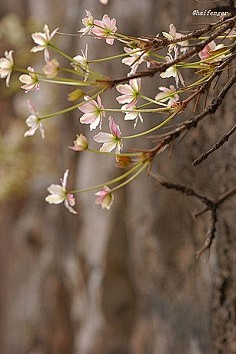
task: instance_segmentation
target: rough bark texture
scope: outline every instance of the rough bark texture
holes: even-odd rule
[[[217,234],[209,256],[204,255],[196,262],[195,253],[203,244],[210,224],[209,214],[194,219],[193,214],[202,209],[202,203],[178,192],[158,187],[154,178],[142,176],[134,183],[117,194],[114,206],[108,213],[94,205],[94,196],[90,194],[80,195],[78,217],[69,214],[60,208],[45,205],[42,191],[69,166],[75,183],[85,186],[111,178],[115,173],[112,159],[99,159],[94,155],[83,154],[76,161],[72,152],[61,151],[64,147],[70,145],[76,133],[80,130],[77,111],[75,117],[67,118],[52,128],[53,143],[47,142],[43,152],[50,155],[47,165],[53,172],[31,177],[30,193],[10,198],[1,204],[1,246],[0,250],[1,284],[0,351],[4,354],[212,354],[236,354],[236,281],[235,196],[224,203],[218,212]],[[216,199],[225,192],[235,186],[235,151],[233,138],[198,167],[192,167],[192,161],[211,146],[235,124],[235,88],[233,88],[217,113],[207,118],[179,144],[175,144],[171,154],[164,153],[154,166],[154,170],[173,182],[189,186],[211,198]],[[107,6],[100,5],[97,0],[32,1],[28,2],[28,14],[46,23],[61,27],[62,31],[75,31],[79,29],[85,8],[91,11],[96,19],[104,13],[117,18],[120,31],[132,35],[155,34],[162,30],[168,30],[168,25],[174,22],[179,31],[195,28],[193,22],[206,22],[205,18],[192,18],[192,9],[212,6],[194,1],[142,0],[111,0]],[[23,0],[16,2],[5,0],[2,12],[14,11],[22,17]],[[89,57],[101,57],[101,42],[89,47]],[[9,115],[14,116],[15,112],[10,107],[15,98],[5,100],[0,104]],[[144,83],[154,94],[161,83],[155,78]],[[65,41],[64,48],[77,52],[78,41]],[[109,63],[106,69],[109,76],[117,75],[117,65]],[[104,45],[102,55],[109,54],[110,47]],[[1,122],[5,132],[11,125]],[[26,148],[24,160],[28,159]],[[55,160],[54,167],[49,165]],[[50,109],[55,109],[52,102]]]

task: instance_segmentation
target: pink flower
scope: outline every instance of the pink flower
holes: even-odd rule
[[[101,127],[102,119],[105,114],[103,110],[104,108],[101,102],[100,96],[97,96],[97,103],[96,101],[91,99],[90,97],[86,96],[84,98],[86,102],[82,104],[78,107],[81,112],[85,113],[81,116],[80,121],[82,124],[90,124],[90,130],[91,130],[95,129],[100,123],[100,127]]]
[[[101,132],[94,136],[94,140],[99,143],[103,143],[102,148],[101,146],[100,151],[105,152],[110,152],[115,149],[115,153],[120,153],[120,149],[122,148],[121,137],[120,139],[121,133],[119,126],[115,123],[113,118],[110,115],[109,120],[109,125],[110,133],[102,132]]]
[[[6,86],[9,87],[10,78],[13,68],[14,63],[13,60],[13,52],[12,50],[10,51],[5,51],[4,56],[5,54],[5,58],[0,58],[0,78],[6,78]]]
[[[94,194],[97,196],[98,196],[95,201],[95,204],[101,204],[102,208],[105,209],[105,208],[109,210],[111,205],[112,205],[114,199],[114,195],[111,193],[111,189],[109,187],[105,186],[104,185],[103,189],[96,193]]]
[[[59,63],[57,59],[53,58],[55,59],[49,60],[48,60],[43,68],[43,71],[47,78],[53,78],[57,75],[59,67]]]
[[[201,60],[204,60],[209,59],[215,55],[218,53],[216,52],[224,48],[224,45],[222,44],[215,45],[217,44],[213,41],[212,41],[206,45],[203,49],[203,50],[198,53],[199,56]],[[217,58],[212,59],[212,62],[218,61],[224,57],[225,57],[225,54],[222,54],[216,57]],[[211,62],[211,61],[208,60],[208,62]]]
[[[112,45],[114,41],[114,34],[117,30],[116,25],[116,21],[114,18],[112,19],[111,20],[107,14],[105,14],[100,22],[100,20],[94,20],[94,26],[92,29],[93,34],[99,39],[104,38],[106,38],[106,43]]]
[[[45,58],[45,62],[49,60],[49,53],[47,48],[51,41],[51,40],[54,36],[58,30],[58,28],[57,28],[51,32],[53,33],[50,34],[48,26],[45,23],[43,30],[45,32],[37,32],[32,34],[32,38],[36,45],[38,46],[34,46],[31,50],[31,52],[45,51],[44,52]]]
[[[30,101],[28,101],[28,108],[30,113],[31,113],[29,117],[26,119],[26,123],[30,129],[29,129],[25,132],[24,137],[31,136],[33,136],[37,130],[38,129],[40,130],[41,136],[43,139],[45,136],[44,129],[38,114],[37,110],[31,105]]]
[[[63,178],[61,180],[61,185],[55,184],[50,185],[47,190],[50,194],[44,199],[50,204],[59,204],[63,202],[65,206],[71,213],[76,214],[78,213],[72,208],[75,204],[75,199],[73,195],[66,190],[68,176],[69,170],[67,169],[64,174]]]
[[[176,92],[174,85],[170,85],[170,87],[169,88],[165,87],[159,87],[159,90],[162,91],[155,96],[155,100],[162,102],[164,102],[168,101],[167,104],[167,106],[171,107],[174,104],[179,101],[179,96]]]
[[[88,142],[86,137],[82,134],[78,135],[77,134],[76,140],[74,142],[74,146],[70,147],[69,148],[75,151],[83,151],[87,149],[88,147]]]
[[[129,80],[129,84],[121,84],[116,86],[117,91],[121,93],[122,95],[117,97],[116,100],[121,104],[128,104],[126,108],[130,105],[130,107],[134,106],[136,104],[139,94],[141,87],[141,79],[139,78],[135,79],[133,79]]]
[[[169,27],[170,30],[169,33],[165,32],[162,32],[163,36],[170,40],[177,39],[183,37],[183,34],[176,32],[176,27],[172,24],[170,24]],[[170,54],[173,50],[174,49],[176,49],[177,44],[181,46],[183,46],[186,48],[181,48],[181,49],[183,52],[186,51],[188,44],[188,40],[176,43],[174,43],[170,44],[168,50]]]
[[[29,75],[24,74],[19,77],[19,81],[24,84],[20,87],[25,90],[26,93],[35,89],[35,90],[39,90],[39,86],[38,75],[35,73],[33,68],[32,67],[28,67],[27,70],[29,71]]]
[[[131,69],[130,74],[134,74],[137,70],[138,66],[143,62],[145,61],[148,55],[145,52],[138,48],[137,49],[133,49],[126,47],[124,49],[126,53],[130,56],[123,59],[122,58],[122,63],[131,67]]]
[[[77,31],[82,33],[81,36],[88,34],[90,34],[92,29],[94,25],[94,21],[93,17],[89,11],[87,10],[85,10],[87,17],[86,17],[82,19],[82,23],[83,23],[85,27],[79,30],[80,31]]]

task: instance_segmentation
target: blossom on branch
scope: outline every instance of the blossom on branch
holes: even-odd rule
[[[179,96],[176,92],[174,85],[170,85],[170,87],[169,88],[165,87],[159,87],[159,90],[162,91],[155,96],[155,100],[162,102],[164,102],[168,101],[167,104],[167,106],[171,107],[174,104],[179,101]]]
[[[90,34],[92,29],[94,25],[94,19],[90,12],[91,11],[85,10],[87,17],[86,17],[82,19],[82,23],[83,23],[85,27],[79,30],[78,32],[82,33],[81,36],[85,35]]]
[[[168,68],[163,72],[159,75],[163,78],[167,78],[174,77],[176,84],[177,88],[179,85],[179,80],[184,87],[185,85],[184,80],[182,75],[178,69],[176,63]],[[173,58],[169,52],[166,57],[167,64],[168,62],[169,64],[172,60],[173,62]],[[179,52],[175,51],[175,57],[174,59],[176,59],[178,55],[178,53]]]
[[[125,114],[124,120],[135,120],[134,124],[134,128],[136,128],[139,119],[143,124],[143,119],[141,113],[140,113],[135,105],[131,106],[130,104],[126,104],[121,107],[121,111],[125,111],[127,112],[124,112]],[[127,111],[125,110],[129,110]]]
[[[169,27],[169,32],[162,32],[163,36],[170,40],[177,39],[178,39],[184,36],[183,34],[176,32],[176,27],[172,24],[170,24]],[[171,53],[172,51],[177,49],[177,45],[183,46],[183,49],[181,46],[181,51],[184,52],[187,50],[188,42],[187,40],[184,41],[176,43],[171,43],[168,47],[168,52]]]
[[[64,174],[63,178],[61,180],[61,185],[57,184],[53,184],[49,186],[47,190],[50,194],[44,199],[50,204],[59,204],[64,202],[65,207],[73,214],[77,214],[76,210],[72,208],[75,204],[75,200],[74,195],[68,192],[66,188],[69,171],[68,169],[67,169]]]
[[[122,63],[131,67],[130,75],[136,73],[138,67],[142,62],[146,61],[146,59],[148,56],[146,52],[138,48],[134,49],[128,48],[130,47],[125,47],[124,50],[129,56],[122,59]]]
[[[75,61],[70,64],[75,68],[76,71],[79,67],[80,71],[82,69],[84,76],[84,81],[87,81],[87,79],[89,75],[89,65],[87,55],[88,57],[88,45],[86,45],[85,50],[85,52],[84,53],[82,49],[81,51],[82,55],[78,55],[72,58]]]
[[[39,117],[39,114],[35,108],[31,105],[30,101],[28,101],[28,108],[30,113],[31,113],[29,117],[26,119],[26,123],[30,129],[29,129],[25,132],[24,137],[31,136],[33,136],[37,130],[38,128],[40,131],[42,139],[43,138],[45,138],[45,135],[43,126]]]
[[[104,108],[101,102],[101,99],[99,95],[97,97],[97,102],[89,97],[90,96],[85,96],[84,98],[86,102],[83,103],[77,108],[84,113],[80,118],[80,122],[83,124],[90,124],[90,130],[96,129],[99,124],[101,129],[102,119],[105,115]]]
[[[6,86],[9,87],[9,84],[11,75],[13,68],[14,63],[13,58],[13,50],[8,51],[5,51],[4,56],[5,54],[5,58],[0,58],[0,78],[5,78],[6,80]]]
[[[83,134],[79,134],[78,136],[77,134],[76,140],[74,142],[74,146],[70,147],[69,148],[75,151],[83,151],[87,149],[88,147],[88,143],[87,139]]]
[[[48,25],[45,24],[43,28],[43,31],[45,32],[37,32],[32,34],[32,38],[36,45],[38,46],[34,46],[31,50],[31,52],[45,51],[44,52],[45,60],[48,61],[49,59],[49,53],[47,48],[51,41],[51,40],[54,36],[58,30],[58,28],[54,29],[50,35]]]
[[[106,43],[112,45],[114,41],[114,34],[117,30],[116,23],[116,21],[113,17],[111,20],[107,14],[105,14],[102,19],[103,20],[94,20],[94,26],[92,29],[93,34],[95,35],[97,39],[106,38]]]
[[[112,204],[114,199],[114,195],[111,193],[111,189],[109,187],[105,186],[104,185],[103,189],[96,193],[95,194],[97,197],[95,201],[95,204],[100,204],[103,210],[105,208],[109,210]]]
[[[133,107],[137,102],[138,98],[141,88],[141,79],[139,78],[135,79],[133,79],[129,80],[129,84],[120,84],[116,86],[117,91],[121,93],[122,95],[117,97],[116,100],[121,104],[128,104],[126,108],[130,107],[128,106]]]
[[[203,50],[198,53],[199,56],[201,60],[211,59],[211,57],[213,57],[217,55],[217,57],[216,57],[211,60],[207,60],[207,62],[216,62],[220,60],[225,57],[225,54],[222,54],[220,53],[227,49],[221,44],[215,45],[217,44],[213,41],[212,41],[206,45],[203,49]],[[220,54],[219,56],[216,54]]]
[[[35,73],[33,68],[32,67],[28,67],[27,69],[30,75],[24,74],[19,77],[19,81],[24,84],[20,87],[25,90],[26,93],[35,89],[35,90],[39,90],[39,86],[38,75]]]
[[[111,152],[114,148],[116,153],[120,153],[122,146],[121,140],[120,135],[121,137],[121,132],[119,127],[115,122],[114,120],[110,115],[109,120],[109,126],[110,132],[111,133],[101,132],[94,136],[94,140],[99,143],[103,143],[102,147],[100,149],[101,152]]]

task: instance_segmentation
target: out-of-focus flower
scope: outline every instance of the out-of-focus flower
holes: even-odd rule
[[[129,112],[124,112],[125,114],[124,120],[134,120],[134,128],[136,128],[139,119],[143,124],[143,119],[141,113],[139,112],[138,111],[136,106],[135,105],[131,106],[130,104],[126,104],[121,107],[121,111],[129,110],[127,111]]]
[[[110,0],[99,0],[101,4],[105,5],[109,3],[107,2]]]
[[[82,23],[83,23],[85,27],[79,30],[78,32],[82,33],[81,36],[88,34],[90,34],[92,29],[94,25],[94,19],[90,12],[87,10],[85,10],[87,17],[86,17],[82,19]]]
[[[30,75],[24,74],[19,77],[19,81],[24,84],[20,87],[25,90],[26,93],[35,89],[35,90],[39,90],[39,86],[38,75],[35,73],[33,68],[32,67],[28,67],[27,69]]]
[[[69,171],[68,169],[67,169],[64,174],[63,178],[61,180],[61,185],[57,184],[53,184],[49,186],[47,190],[50,194],[44,199],[50,204],[59,204],[64,202],[65,207],[73,214],[77,214],[76,210],[72,208],[75,204],[75,199],[73,195],[74,194],[69,193],[66,188]]]
[[[29,129],[25,132],[24,137],[31,136],[33,136],[37,130],[38,129],[40,130],[41,136],[43,139],[45,136],[44,129],[39,117],[39,115],[36,109],[31,105],[30,101],[28,101],[28,108],[30,113],[31,113],[29,117],[26,119],[26,123],[30,129]]]
[[[138,67],[142,62],[146,61],[147,56],[148,57],[147,53],[142,50],[138,48],[137,49],[133,49],[126,47],[125,46],[124,51],[130,56],[122,59],[122,63],[123,63],[131,67],[130,75],[135,73],[136,72]]]
[[[54,36],[58,30],[58,28],[54,29],[50,35],[48,25],[45,24],[43,28],[43,31],[45,32],[37,32],[32,34],[32,38],[36,45],[38,46],[34,46],[31,50],[31,52],[45,51],[44,52],[45,60],[46,62],[49,61],[49,53],[47,48],[51,41],[51,40]]]
[[[100,96],[97,96],[97,103],[96,101],[91,99],[89,96],[85,96],[84,98],[86,102],[79,106],[78,109],[84,113],[81,117],[79,121],[83,124],[90,124],[90,130],[91,130],[95,129],[100,123],[100,127],[101,127],[102,121],[103,116],[105,116],[104,108],[101,102],[101,100]]]
[[[129,80],[129,84],[121,84],[116,86],[117,91],[121,93],[122,95],[117,97],[116,100],[121,104],[129,104],[126,106],[127,110],[130,104],[130,108],[131,107],[135,105],[138,99],[139,94],[141,87],[141,79],[139,78],[135,79],[133,79]]]
[[[0,58],[0,78],[6,78],[6,86],[9,87],[10,78],[13,68],[14,63],[13,58],[13,50],[8,51],[10,52],[6,51],[5,50],[4,56],[5,54],[5,58]]]
[[[162,102],[164,102],[168,101],[167,104],[167,106],[171,106],[177,102],[179,101],[179,96],[176,92],[175,86],[171,84],[169,88],[165,87],[159,87],[159,90],[162,91],[155,96],[155,100]]]
[[[182,75],[178,69],[176,64],[173,65],[160,74],[161,77],[164,78],[174,77],[176,84],[177,88],[179,85],[179,80],[184,87],[185,85],[184,80]],[[171,62],[173,59],[173,58],[169,52],[166,57],[166,59],[167,63]],[[175,60],[177,57],[177,53],[175,50]]]
[[[70,147],[69,148],[75,151],[83,151],[87,149],[88,147],[88,143],[87,138],[82,134],[80,134],[76,136],[76,140],[74,140],[74,146]]]
[[[94,136],[94,140],[99,143],[103,143],[102,147],[100,149],[101,152],[110,152],[115,149],[115,153],[119,153],[122,147],[121,138],[120,139],[121,133],[119,126],[115,123],[114,119],[110,116],[109,119],[109,125],[110,133],[102,132],[101,132]]]
[[[95,204],[101,204],[101,206],[104,210],[105,208],[109,210],[112,204],[114,199],[114,195],[112,193],[110,188],[106,186],[104,186],[103,189],[96,193],[95,194],[97,197],[95,201]]]
[[[217,44],[213,41],[212,41],[206,45],[203,49],[203,50],[198,53],[199,56],[201,60],[204,60],[209,59],[214,56],[221,53],[221,51],[223,51],[226,49],[223,44],[221,44],[215,45]],[[225,57],[225,54],[222,54],[212,59],[212,62],[215,62],[220,60]],[[207,60],[207,62],[211,62],[211,60]]]
[[[59,63],[57,59],[53,58],[52,60],[48,60],[43,68],[43,71],[47,78],[53,78],[57,75],[59,67]]]
[[[84,53],[81,49],[82,55],[78,55],[72,58],[75,61],[70,64],[76,69],[78,68],[83,71],[84,75],[84,81],[86,81],[89,75],[89,65],[87,55],[88,57],[88,45],[86,45],[85,50],[85,52]]]
[[[184,35],[180,33],[176,32],[176,27],[172,24],[170,24],[169,27],[170,31],[168,32],[162,32],[163,36],[170,40],[177,39],[183,37]],[[168,46],[168,50],[170,54],[173,50],[177,48],[177,44],[183,47],[182,49],[181,47],[181,51],[184,52],[187,50],[188,42],[187,40],[184,41],[176,43],[172,43]]]
[[[107,14],[105,14],[102,19],[103,20],[94,20],[94,26],[92,29],[93,34],[99,39],[104,38],[106,38],[106,43],[112,45],[114,41],[114,34],[117,30],[116,23],[116,21],[113,17],[111,20]]]

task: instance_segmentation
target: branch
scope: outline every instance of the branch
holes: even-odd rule
[[[208,158],[208,156],[218,149],[225,143],[228,141],[229,137],[233,134],[236,129],[236,125],[234,125],[230,130],[230,131],[223,136],[213,147],[199,156],[198,158],[193,161],[192,165],[195,166],[199,165],[201,163],[206,159]]]

